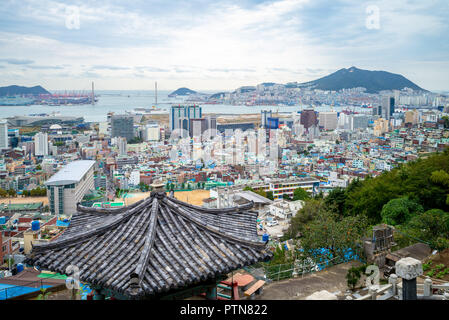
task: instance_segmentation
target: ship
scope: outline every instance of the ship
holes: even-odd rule
[[[33,98],[18,96],[3,96],[5,97],[0,97],[0,106],[27,106],[32,105],[35,103],[35,99]]]
[[[155,106],[150,107],[152,108],[146,108],[138,107],[140,108],[135,108],[131,111],[125,111],[127,114],[132,115],[145,115],[164,114],[168,114],[169,112],[165,109],[158,108]]]

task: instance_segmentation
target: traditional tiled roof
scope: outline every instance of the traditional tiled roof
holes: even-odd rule
[[[257,212],[251,211],[253,203],[227,209],[208,209],[187,204],[172,197],[167,197],[164,192],[152,192],[151,196],[132,205],[120,208],[91,208],[78,205],[77,212],[72,217],[70,225],[61,237],[51,243],[34,246],[27,262],[41,268],[56,272],[65,273],[68,265],[78,266],[80,281],[104,288],[132,298],[144,298],[210,280],[244,266],[270,259],[271,253],[258,238],[256,228]]]

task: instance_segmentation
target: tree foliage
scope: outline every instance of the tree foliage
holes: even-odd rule
[[[355,216],[341,217],[334,208],[326,206],[323,200],[319,199],[311,199],[306,201],[302,209],[291,219],[291,223],[289,228],[285,235],[285,238],[294,238],[300,235],[300,243],[305,252],[310,252],[317,249],[326,248],[334,255],[338,254],[338,249],[350,248],[354,248],[359,242],[365,233],[368,226],[365,216]]]
[[[342,217],[356,217],[365,216],[372,225],[382,222],[395,226],[404,234],[398,234],[399,241],[404,245],[415,243],[419,240],[429,243],[432,248],[440,250],[449,247],[449,194],[449,149],[441,153],[436,153],[424,158],[420,158],[415,161],[402,164],[388,172],[384,172],[380,176],[363,180],[353,180],[346,189],[335,188],[324,200],[325,207],[331,208]]]
[[[443,211],[439,209],[432,209],[420,214],[414,216],[406,227],[407,232],[411,234],[415,237],[430,244],[432,248],[439,250],[449,247],[449,213]]]
[[[310,196],[307,191],[302,188],[298,188],[294,190],[293,195],[293,199],[294,201],[299,200],[305,200],[310,199]]]
[[[304,231],[301,238],[301,245],[305,252],[309,252],[315,250],[323,248],[327,248],[334,256],[339,254],[338,250],[348,248],[355,248],[356,245],[359,244],[362,238],[366,233],[368,225],[366,218],[363,216],[355,216],[341,217],[333,211],[326,208],[323,208],[317,212],[312,221],[308,223],[304,227]]]
[[[331,192],[325,203],[337,205],[338,210],[342,215],[346,216],[350,215],[355,216],[362,214],[367,216],[371,224],[376,224],[382,221],[382,217],[381,213],[384,206],[391,200],[406,197],[421,205],[425,211],[436,208],[445,211],[449,211],[449,203],[446,201],[449,193],[449,183],[447,183],[446,175],[449,171],[449,151],[447,150],[443,153],[439,153],[404,164],[388,172],[384,172],[380,176],[370,179],[352,181],[344,191],[338,190]]]
[[[419,214],[423,212],[422,206],[406,197],[401,198],[393,199],[383,206],[381,213],[382,218],[382,222],[393,226],[403,224],[408,222],[414,215]]]

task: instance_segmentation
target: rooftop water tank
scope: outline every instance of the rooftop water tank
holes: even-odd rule
[[[6,222],[6,217],[5,216],[1,216],[0,219],[0,224],[5,224]]]
[[[37,220],[35,220],[31,222],[31,230],[34,231],[38,231],[40,228],[40,222]]]
[[[267,241],[269,240],[269,235],[266,233],[265,232],[262,236],[262,241],[266,242]]]

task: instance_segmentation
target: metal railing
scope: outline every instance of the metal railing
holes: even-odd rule
[[[370,286],[367,294],[355,300],[386,300],[395,297],[399,300],[402,300],[402,284],[398,283],[398,278],[396,274],[392,274],[389,279],[389,284],[381,286]],[[424,284],[416,284],[417,292],[421,291],[423,293],[417,295],[417,300],[449,300],[449,283],[441,284],[434,284],[432,279],[428,278],[424,280]],[[439,290],[441,294],[433,294],[434,290]]]
[[[6,300],[14,298],[18,296],[43,289],[45,284],[44,283],[45,279],[43,279],[35,281],[27,281],[18,279],[14,279],[15,284],[16,283],[20,283],[20,284],[5,288],[1,289],[0,290],[0,300]],[[24,287],[27,288],[34,288],[37,290],[30,290],[32,291],[27,290],[24,293]],[[2,278],[5,279],[9,279],[7,278]]]

